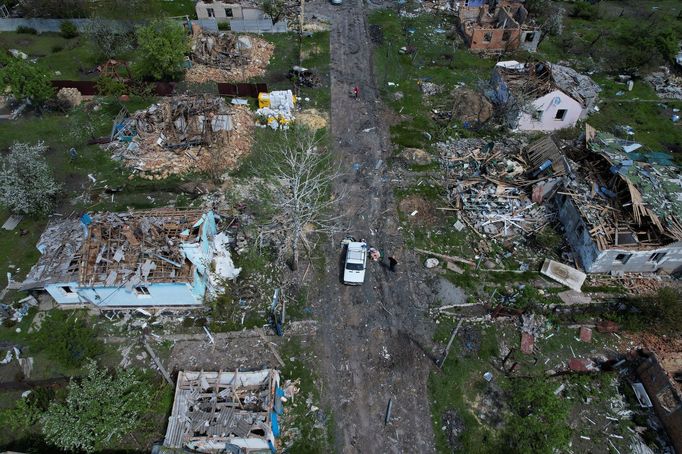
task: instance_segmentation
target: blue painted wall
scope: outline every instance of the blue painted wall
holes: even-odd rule
[[[186,306],[202,304],[202,296],[194,294],[190,285],[186,283],[152,284],[147,285],[150,295],[139,295],[133,291],[129,291],[124,287],[111,287],[79,288],[76,282],[60,284],[50,284],[44,289],[60,304],[77,304],[92,303],[99,307],[142,306]],[[62,287],[70,287],[75,293],[66,293]]]

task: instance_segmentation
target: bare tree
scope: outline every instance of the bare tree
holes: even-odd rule
[[[332,183],[341,175],[333,165],[332,156],[321,149],[320,141],[311,130],[301,127],[296,127],[283,133],[284,137],[269,150],[265,179],[270,181],[266,188],[276,210],[281,214],[286,232],[286,247],[290,249],[292,270],[297,270],[301,245],[310,250],[307,235],[311,233],[332,233],[339,230],[336,222],[341,218],[333,214],[333,207],[342,197],[332,194]]]

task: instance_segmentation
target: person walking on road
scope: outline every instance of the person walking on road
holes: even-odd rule
[[[398,263],[398,261],[392,256],[391,256],[388,258],[389,262],[389,270],[393,272],[397,271],[396,270],[396,266]]]
[[[356,85],[355,85],[352,91],[355,99],[358,99],[359,93],[359,87]]]

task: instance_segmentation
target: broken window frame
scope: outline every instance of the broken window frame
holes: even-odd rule
[[[483,38],[482,38],[484,43],[491,43],[492,41],[493,33],[491,32],[484,32],[483,34]]]
[[[535,38],[535,32],[529,32],[525,34],[524,38],[524,42],[533,42]]]
[[[60,286],[59,288],[62,293],[63,294],[67,296],[76,295],[76,293],[72,287],[70,286]]]
[[[535,110],[531,115],[532,120],[537,121],[541,121],[544,111],[542,110]]]
[[[624,265],[628,263],[632,256],[632,254],[624,253],[618,253],[613,261],[618,262]]]
[[[233,13],[233,9],[231,8],[224,8],[225,16],[229,18],[233,18],[234,17]]]
[[[507,30],[504,30],[502,34],[501,40],[504,42],[506,42],[510,41],[511,37],[511,31]]]
[[[557,109],[557,111],[554,119],[558,121],[564,121],[566,117],[567,111],[567,109]]]
[[[142,298],[151,298],[151,294],[148,287],[146,286],[135,286],[133,289],[137,297]]]
[[[656,264],[661,263],[662,260],[666,257],[667,253],[665,252],[655,252],[657,253],[652,253],[648,260],[649,262],[658,263]]]
[[[214,8],[208,8],[206,9],[207,13],[207,16],[210,18],[215,18],[215,12]]]

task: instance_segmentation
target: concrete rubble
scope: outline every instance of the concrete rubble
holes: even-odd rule
[[[651,84],[660,98],[682,100],[682,77],[670,73],[669,69],[665,66],[664,71],[658,72],[654,72],[644,78],[645,80]]]
[[[144,178],[153,179],[163,179],[170,175],[194,172],[219,171],[236,167],[240,158],[250,152],[254,123],[253,115],[247,106],[237,106],[226,103],[223,98],[206,96],[200,97],[179,96],[163,100],[146,109],[129,114],[124,109],[115,120],[111,135],[111,142],[104,147],[112,153],[114,159],[120,160]]]
[[[252,35],[240,35],[230,32],[221,32],[215,33],[206,31],[194,23],[192,27],[191,50],[190,58],[193,64],[185,74],[185,81],[194,83],[219,82],[217,83],[243,82],[253,78],[263,76],[271,58],[274,52],[274,45],[263,39]]]

